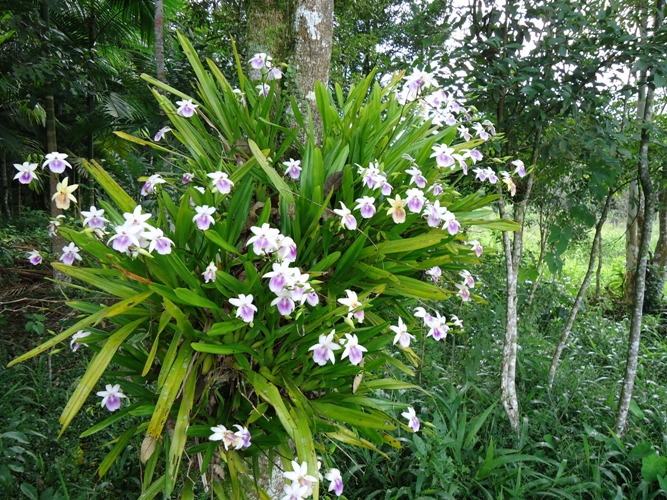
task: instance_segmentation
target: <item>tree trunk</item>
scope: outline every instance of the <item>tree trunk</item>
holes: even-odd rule
[[[635,297],[634,290],[638,260],[640,231],[642,225],[641,220],[643,208],[642,205],[642,194],[639,190],[639,180],[634,180],[629,184],[628,197],[626,231],[626,264],[624,298],[625,304],[631,308]],[[639,120],[643,120],[645,112],[646,100],[646,84],[641,84],[638,89],[637,113],[636,115]],[[640,71],[639,81],[645,82],[647,77],[647,70]],[[643,38],[646,27],[644,26],[640,28],[641,38]]]
[[[601,274],[603,262],[603,253],[602,236],[600,236],[600,243],[598,246],[598,262],[596,272],[596,276],[595,299],[599,299],[601,288]]]
[[[543,275],[543,271],[544,257],[546,252],[547,234],[547,229],[545,226],[543,211],[540,211],[540,221],[539,225],[540,233],[540,251],[536,268],[537,276],[532,285],[530,293],[526,305],[531,306],[535,296],[538,287]]]
[[[57,151],[56,131],[55,114],[54,97],[50,95],[46,97],[46,104],[45,108],[46,114],[46,145],[47,151],[52,152]],[[59,175],[50,171],[49,175],[50,197],[50,209],[52,220],[62,214],[62,210],[57,207],[51,198],[57,191],[57,185],[59,181]],[[52,260],[56,260],[58,256],[62,253],[62,249],[65,245],[65,240],[57,231],[52,238]],[[58,281],[68,281],[68,276],[54,268],[53,271],[53,278]]]
[[[645,205],[636,273],[634,297],[630,329],[626,367],[616,420],[616,432],[619,436],[623,434],[626,427],[628,414],[632,398],[637,367],[643,315],[643,305],[646,281],[645,281],[653,222],[655,199],[652,182],[650,175],[648,153],[650,137],[649,125],[652,121],[654,92],[654,88],[647,83],[652,71],[646,70],[641,73],[638,95],[638,115],[640,119],[641,129],[638,169],[638,174],[645,200]],[[657,0],[655,8],[654,26],[656,30],[661,23],[663,0]]]
[[[5,218],[6,217],[11,217],[10,200],[10,186],[8,173],[9,165],[7,162],[6,154],[3,152],[2,161],[0,176],[0,185],[2,188],[2,205]]]
[[[297,5],[294,25],[296,37],[296,44],[294,58],[296,73],[297,87],[305,102],[312,112],[314,137],[317,143],[321,140],[322,132],[322,121],[316,109],[314,91],[316,82],[320,82],[326,87],[328,83],[333,35],[333,0],[297,0]]]
[[[246,33],[247,41],[246,45],[247,50],[245,59],[246,63],[255,53],[265,53],[271,56],[276,63],[286,62],[293,51],[294,37],[292,28],[293,8],[293,0],[249,0],[247,11],[247,26]],[[261,70],[256,70],[248,65],[249,76],[253,81],[262,79]]]
[[[518,275],[522,254],[525,217],[527,203],[535,180],[535,173],[534,169],[528,177],[523,199],[514,204],[514,220],[520,227],[514,234],[512,242],[508,231],[503,232],[503,244],[506,262],[507,296],[505,333],[501,374],[501,398],[513,431],[519,433],[520,418],[518,400],[516,389],[516,371],[518,340],[518,315],[517,306],[518,300],[517,291]],[[541,127],[536,130],[531,159],[531,166],[537,162],[541,143]],[[505,218],[505,211],[504,204],[501,199],[500,207],[501,217]]]
[[[155,0],[154,29],[154,36],[156,68],[156,77],[158,80],[166,83],[166,73],[164,55],[163,26],[163,15],[164,11],[163,0]]]
[[[638,235],[638,218],[640,201],[638,184],[637,180],[633,180],[629,185],[628,190],[626,230],[626,265],[624,295],[624,301],[626,305],[632,304],[637,265],[639,244]]]
[[[659,236],[656,245],[652,261],[657,266],[661,282],[664,283],[667,278],[667,188],[665,182],[667,182],[667,173],[663,168],[663,185],[660,190],[658,211],[659,227]]]
[[[549,390],[552,388],[560,358],[569,336],[577,315],[585,296],[593,274],[597,258],[598,250],[601,244],[601,236],[602,228],[606,220],[613,195],[615,191],[611,190],[607,196],[604,207],[595,228],[595,234],[592,247],[590,252],[589,261],[587,272],[578,292],[559,343],[553,356],[549,372],[548,381]]]

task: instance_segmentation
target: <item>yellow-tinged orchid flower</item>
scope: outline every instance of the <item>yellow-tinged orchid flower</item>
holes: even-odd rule
[[[54,200],[57,208],[64,210],[69,209],[70,205],[70,201],[76,203],[78,202],[72,193],[78,188],[78,184],[68,186],[68,179],[66,176],[62,181],[57,184],[56,190],[56,194],[53,195],[52,200]]]
[[[406,217],[405,204],[404,200],[401,199],[399,195],[396,195],[395,199],[388,198],[387,200],[391,207],[387,212],[387,215],[392,215],[393,221],[397,224],[405,222]]]

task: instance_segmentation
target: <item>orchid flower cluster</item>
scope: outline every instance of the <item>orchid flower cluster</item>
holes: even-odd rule
[[[478,140],[487,141],[496,135],[495,125],[489,120],[472,122],[472,113],[462,105],[460,101],[452,94],[440,88],[427,95],[426,90],[437,85],[436,73],[415,69],[413,73],[407,77],[402,90],[396,94],[398,99],[403,104],[414,101],[420,100],[422,107],[422,115],[436,125],[458,126],[457,131],[460,138],[467,142],[473,139],[470,127]],[[435,145],[433,149],[432,157],[436,157],[438,167],[449,167],[453,170],[459,165],[464,175],[468,175],[468,167],[466,159],[471,159],[474,165],[483,158],[481,153],[475,149],[456,152],[454,148],[444,145]],[[503,170],[499,172],[500,176],[490,167],[476,167],[474,171],[476,180],[494,185],[501,179],[513,197],[516,193],[516,184],[509,172]],[[515,168],[513,173],[521,178],[525,177],[527,173],[525,166],[521,160],[514,160],[510,162]]]
[[[254,226],[250,228],[253,236],[248,239],[247,246],[252,245],[253,252],[259,256],[275,256],[277,261],[272,264],[272,270],[261,277],[270,279],[268,284],[269,288],[275,295],[271,305],[276,307],[282,316],[288,316],[294,312],[297,302],[301,305],[307,302],[311,306],[318,306],[319,300],[317,293],[308,282],[309,275],[301,273],[298,268],[289,266],[296,261],[297,253],[296,245],[291,237],[282,235],[278,229],[272,228],[266,223],[260,227]],[[245,316],[240,305],[236,316]],[[247,322],[247,318],[242,318]]]
[[[77,201],[73,194],[79,184],[69,185],[69,178],[65,177],[57,183],[56,193],[51,197],[58,209],[66,210],[69,209],[71,203],[76,203]],[[72,168],[72,165],[67,161],[68,155],[63,153],[53,152],[46,155],[41,167],[43,171],[47,166],[51,173],[59,175],[65,172],[67,168]],[[14,179],[25,185],[31,184],[37,177],[37,163],[25,162],[21,164],[13,164],[17,171]]]
[[[271,90],[271,86],[267,82],[274,80],[279,80],[284,76],[280,66],[274,65],[272,57],[265,53],[256,53],[248,62],[253,71],[251,71],[251,78],[262,81],[255,88],[258,95],[267,98]]]
[[[470,289],[475,288],[475,280],[471,273],[467,270],[462,270],[459,274],[463,281],[460,283],[455,285],[458,290],[458,294],[461,298],[463,302],[467,302],[471,300]],[[442,275],[442,270],[438,265],[426,270],[426,275],[435,283],[439,282]],[[482,255],[482,247],[478,241],[474,240],[468,243],[476,253],[478,257]]]
[[[77,200],[73,193],[77,190],[78,184],[69,185],[69,177],[65,177],[61,180],[59,180],[56,186],[56,193],[52,196],[52,200],[59,209],[64,210],[68,210],[72,203],[77,203]],[[65,172],[67,168],[72,169],[72,165],[67,161],[68,155],[63,153],[53,152],[45,155],[41,168],[43,170],[48,167],[49,172],[53,174],[59,175]],[[38,178],[37,172],[38,164],[36,163],[25,162],[21,164],[13,164],[18,172],[14,177],[20,184],[29,185]],[[71,265],[76,261],[81,259],[78,247],[72,243],[62,248],[62,253],[59,258],[65,265]],[[43,258],[38,250],[30,250],[27,255],[29,262],[33,265],[38,265],[43,262]],[[57,219],[51,223],[55,226],[53,229],[49,228],[49,236],[55,235],[55,227],[61,223]]]
[[[320,462],[318,464],[318,479],[308,473],[308,466],[305,461],[300,464],[296,461],[291,461],[292,470],[283,472],[283,478],[291,482],[284,485],[283,495],[280,500],[303,500],[313,495],[314,490],[318,487],[318,483],[322,481],[322,476],[319,472]],[[340,471],[336,468],[330,468],[324,477],[329,483],[328,491],[333,493],[339,498],[342,494],[344,486]]]

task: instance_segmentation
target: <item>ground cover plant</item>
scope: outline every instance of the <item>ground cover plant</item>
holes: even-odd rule
[[[186,38],[180,41],[197,77],[197,94],[192,97],[146,75],[148,82],[166,93],[153,92],[170,122],[152,138],[120,136],[165,153],[165,169],[145,179],[138,204],[94,161],[85,166],[110,199],[81,212],[81,218],[66,215],[54,230],[68,241],[53,267],[73,280],[62,285],[97,294],[67,303],[81,314],[73,324],[9,364],[21,363],[68,340],[73,351],[89,349],[95,352],[60,416],[62,437],[96,392],[98,405],[113,413],[81,434],[88,437],[122,425],[111,450],[97,468],[104,477],[137,436],[143,435],[139,456],[145,467],[142,479],[143,497],[208,488],[221,498],[251,495],[292,498],[343,494],[345,465],[332,460],[331,452],[341,443],[379,452],[382,445],[402,446],[391,434],[398,428],[417,433],[422,426],[414,405],[379,396],[377,391],[418,390],[413,376],[422,359],[410,346],[416,337],[436,344],[463,326],[459,319],[432,303],[452,297],[467,302],[476,283],[466,268],[478,261],[482,246],[466,239],[462,228],[475,225],[510,230],[515,225],[498,219],[488,207],[500,195],[460,194],[452,185],[484,156],[477,148],[494,133],[491,123],[475,121],[465,108],[437,88],[431,75],[420,71],[380,87],[371,74],[344,96],[339,86],[333,95],[320,85],[315,97],[323,125],[321,146],[315,145],[308,116],[278,91],[279,70],[264,53],[256,55],[249,63],[261,71],[261,81],[247,80],[237,59],[239,88],[234,88],[211,61],[204,67]],[[61,175],[53,202],[66,213],[75,206],[77,185],[67,182],[68,156],[51,152],[42,167]],[[37,176],[33,163],[16,164],[16,180],[27,185]],[[510,185],[511,177],[486,166],[482,180]],[[30,251],[30,262],[40,265],[42,254]],[[469,121],[476,137],[460,121]]]

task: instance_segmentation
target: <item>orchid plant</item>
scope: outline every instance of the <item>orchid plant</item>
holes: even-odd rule
[[[396,432],[420,432],[419,409],[385,399],[391,390],[420,390],[409,378],[421,360],[412,347],[415,339],[438,342],[464,326],[443,304],[471,300],[474,280],[469,270],[482,254],[481,244],[466,237],[466,228],[475,225],[512,230],[512,223],[496,219],[490,205],[499,195],[460,194],[453,187],[483,156],[479,149],[493,131],[450,96],[435,88],[435,81],[427,72],[393,78],[384,88],[370,75],[344,95],[339,86],[332,95],[321,85],[316,90],[317,107],[324,125],[321,146],[297,131],[311,128],[296,104],[274,88],[277,72],[269,55],[257,54],[249,63],[262,74],[260,88],[238,68],[239,87],[235,89],[210,60],[206,69],[187,40],[179,38],[198,78],[196,95],[190,96],[144,74],[170,123],[149,137],[120,136],[168,155],[172,168],[145,178],[140,200],[131,199],[97,162],[83,162],[109,199],[60,221],[53,228],[70,242],[53,260],[53,266],[74,278],[72,285],[93,291],[90,300],[69,301],[82,315],[76,324],[11,363],[27,360],[68,339],[76,355],[93,350],[88,368],[61,415],[62,433],[96,391],[99,406],[112,413],[83,434],[91,435],[124,418],[129,423],[98,470],[102,476],[135,435],[143,435],[140,458],[145,464],[145,497],[173,493],[183,456],[191,462],[183,491],[192,491],[197,476],[221,498],[243,498],[251,490],[266,498],[301,498],[343,494],[346,464],[331,462],[332,445],[343,443],[382,452],[383,445],[400,446]],[[261,456],[281,458],[284,489],[275,492],[257,476]],[[54,199],[66,211],[77,200],[65,176]],[[65,172],[67,156],[54,152],[45,159],[53,172]],[[36,164],[17,165],[19,183],[32,181]],[[154,477],[158,460],[166,463],[164,475]],[[43,256],[31,253],[31,262],[39,264]],[[150,196],[152,211],[141,204]]]

